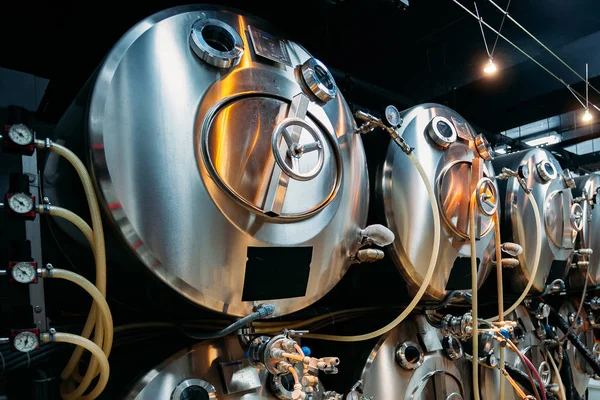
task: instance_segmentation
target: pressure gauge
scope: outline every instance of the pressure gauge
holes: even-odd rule
[[[13,345],[15,349],[21,352],[25,353],[34,350],[39,347],[39,340],[38,336],[34,333],[29,331],[22,331],[24,332],[17,333],[13,340]]]
[[[361,396],[360,395],[356,390],[353,390],[349,392],[346,397],[345,400],[361,400]]]
[[[402,123],[402,119],[400,115],[400,113],[396,107],[392,105],[388,105],[385,109],[385,119],[388,125],[394,128],[399,127]]]
[[[12,265],[9,264],[11,271],[11,275],[14,280],[19,283],[31,283],[37,281],[37,270],[36,263],[26,262],[19,262]]]
[[[20,146],[26,146],[32,143],[34,138],[33,132],[24,124],[15,124],[9,127],[8,136],[11,141]]]
[[[32,198],[28,195],[24,193],[15,193],[9,197],[8,202],[9,209],[18,214],[27,214],[33,211],[34,205]]]

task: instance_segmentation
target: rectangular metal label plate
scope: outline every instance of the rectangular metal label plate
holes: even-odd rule
[[[255,367],[251,366],[247,360],[239,360],[241,361],[221,362],[220,365],[221,372],[227,394],[232,394],[260,388],[262,386],[261,383],[258,371]]]
[[[454,124],[457,132],[457,136],[464,140],[468,141],[472,141],[475,139],[474,138],[467,124],[462,120],[458,118],[452,117],[451,116],[452,121]]]
[[[272,35],[248,25],[248,28],[255,53],[260,56],[292,67],[291,60],[286,47],[285,41]]]

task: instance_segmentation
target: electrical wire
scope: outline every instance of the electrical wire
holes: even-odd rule
[[[585,98],[577,92],[569,85],[562,79],[552,72],[547,68],[503,35],[498,31],[491,26],[481,18],[476,15],[457,0],[451,0],[456,4],[466,11],[470,15],[482,23],[485,26],[520,52],[554,78],[566,87],[577,99],[577,95],[578,96]],[[592,104],[593,107],[600,111],[600,107]],[[599,91],[595,87],[594,90]]]

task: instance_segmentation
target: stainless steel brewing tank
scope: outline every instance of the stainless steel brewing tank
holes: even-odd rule
[[[584,259],[590,263],[587,271],[588,287],[592,287],[597,286],[600,281],[600,175],[595,173],[575,178],[575,187],[572,192],[574,197],[583,199],[579,202],[583,209],[583,223],[582,230],[578,233],[575,248],[588,248],[592,249],[593,253]],[[569,273],[569,281],[571,288],[581,288],[584,284],[584,277],[587,268],[582,267],[573,269]],[[579,261],[579,258],[574,258],[573,263]]]
[[[308,306],[326,294],[345,274],[351,256],[357,251],[368,208],[368,181],[364,151],[360,138],[352,133],[356,127],[352,114],[327,69],[298,44],[279,35],[264,21],[220,8],[199,5],[178,7],[157,13],[136,25],[114,46],[88,84],[89,98],[82,94],[73,105],[87,104],[81,126],[88,140],[91,167],[105,212],[122,238],[140,261],[169,286],[196,304],[233,316],[249,315],[256,303],[269,302],[276,306],[275,316],[287,314]],[[74,125],[67,113],[57,131]]]
[[[471,192],[471,171],[472,159],[480,157],[475,142],[477,135],[474,129],[459,114],[447,107],[437,104],[423,104],[402,112],[403,123],[399,132],[413,150],[433,186],[440,211],[441,229],[440,249],[435,271],[426,293],[428,297],[443,300],[453,266],[459,257],[470,258],[469,235],[469,204]],[[395,233],[395,240],[390,247],[391,257],[413,290],[418,289],[424,279],[432,253],[434,224],[430,200],[422,180],[409,159],[395,142],[390,141],[383,168],[377,180],[377,189],[385,214],[385,224]],[[481,216],[481,238],[477,242],[477,257],[480,261],[478,273],[478,281],[480,286],[490,272],[489,260],[493,250],[493,226],[490,217]],[[470,289],[470,279],[463,278],[471,272],[461,271],[460,286],[451,289]],[[483,163],[483,176],[494,177],[493,166],[488,160]]]
[[[453,360],[444,349],[442,336],[439,330],[434,328],[426,322],[424,316],[417,316],[404,322],[381,338],[371,352],[366,362],[360,378],[363,382],[363,393],[366,398],[406,400],[413,399],[459,400],[471,398],[469,363],[460,353],[461,358]],[[455,343],[459,343],[458,339],[454,338]]]
[[[203,342],[175,354],[147,373],[133,385],[124,399],[129,400],[145,400],[168,399],[178,400],[189,399],[249,400],[275,400],[279,398],[272,394],[281,391],[289,396],[285,383],[271,375],[265,370],[260,370],[250,365],[246,358],[237,338],[232,335],[225,338],[209,342]],[[321,391],[323,386],[318,386]]]
[[[580,396],[584,396],[591,378],[594,374],[593,370],[586,360],[570,341],[566,339],[565,343],[573,377],[573,383],[576,390]],[[600,353],[600,345],[595,339],[594,330],[584,306],[578,317],[573,330],[584,345],[594,354],[598,357]],[[577,312],[578,304],[570,300],[565,300],[559,310],[559,315],[570,325],[574,322],[574,318]],[[562,339],[565,333],[558,329],[558,337]]]
[[[501,225],[503,240],[517,243],[522,246],[523,252],[518,258],[520,265],[511,270],[509,281],[504,284],[505,289],[516,292],[522,291],[530,280],[535,257],[537,234],[543,237],[538,269],[531,290],[538,293],[543,291],[554,261],[557,261],[557,277],[563,277],[567,262],[574,249],[574,243],[577,233],[575,226],[581,223],[581,213],[574,203],[570,187],[572,178],[568,170],[563,170],[554,156],[544,149],[536,148],[498,157],[493,162],[495,168],[499,173],[504,166],[514,171],[521,170],[528,187],[532,190],[532,194],[537,204],[541,219],[541,231],[536,231],[534,214],[528,197],[516,178],[511,177],[504,181],[499,181],[500,198],[503,209],[503,217]]]
[[[521,306],[512,313],[507,316],[506,320],[518,321],[515,334],[511,338],[518,348],[532,363],[538,371],[542,379],[546,383],[557,383],[558,379],[551,367],[550,361],[547,357],[543,344],[536,335],[537,320],[531,318],[526,308]],[[482,400],[491,400],[498,399],[498,394],[500,390],[500,384],[503,384],[505,388],[505,400],[517,400],[521,398],[514,390],[512,386],[497,368],[480,367],[480,392]],[[504,349],[505,357],[505,362],[515,369],[525,373],[527,372],[527,366],[523,364],[518,356],[507,345]],[[497,341],[493,340],[489,346],[493,349],[495,358],[499,362],[500,352],[500,347]],[[516,341],[514,336],[519,336]],[[543,325],[546,323],[544,318]]]

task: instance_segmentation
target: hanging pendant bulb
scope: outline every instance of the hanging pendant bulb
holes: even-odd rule
[[[492,59],[490,58],[488,63],[485,66],[483,70],[486,74],[490,75],[494,74],[497,70],[497,68]]]
[[[590,109],[586,109],[582,117],[582,121],[587,122],[591,121],[593,118],[593,116],[589,110]]]

